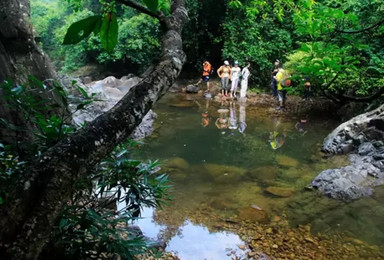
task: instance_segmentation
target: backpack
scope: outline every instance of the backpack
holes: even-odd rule
[[[291,82],[290,75],[288,74],[284,74],[282,79],[280,83],[282,87],[287,87],[291,86]]]

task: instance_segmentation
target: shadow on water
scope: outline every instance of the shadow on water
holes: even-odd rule
[[[173,198],[169,206],[159,212],[155,212],[152,223],[175,232],[168,232],[168,250],[174,250],[185,257],[180,259],[225,259],[226,255],[225,247],[235,248],[240,241],[235,235],[214,232],[215,218],[201,218],[207,211],[213,212],[217,219],[238,219],[268,223],[271,217],[285,214],[292,225],[303,224],[311,224],[313,232],[336,233],[379,245],[384,238],[383,206],[384,188],[379,188],[374,196],[346,204],[320,196],[305,189],[315,176],[325,169],[342,167],[348,164],[347,156],[336,156],[325,160],[320,151],[323,139],[340,122],[310,118],[293,118],[281,113],[277,114],[267,108],[250,107],[237,102],[215,102],[211,100],[172,96],[167,95],[157,104],[154,110],[158,115],[154,135],[144,140],[145,144],[135,151],[135,156],[143,160],[157,158],[164,161],[163,170],[168,173],[173,184],[172,192]],[[212,256],[207,255],[203,252],[211,252]],[[224,256],[216,256],[217,251]]]

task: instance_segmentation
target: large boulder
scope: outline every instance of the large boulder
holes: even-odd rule
[[[359,142],[358,145],[369,140],[384,140],[384,105],[383,105],[372,111],[359,115],[344,123],[339,126],[331,133],[328,136],[325,140],[322,149],[324,152],[334,154],[343,153],[342,145],[349,140],[353,140]]]
[[[311,186],[315,188],[332,198],[347,201],[351,201],[362,197],[371,195],[373,191],[372,187],[383,184],[384,180],[384,175],[382,171],[373,164],[375,162],[372,157],[368,156],[363,157],[354,154],[350,156],[351,165],[337,169],[330,169],[323,171],[312,181]]]
[[[312,181],[311,186],[317,189],[332,198],[349,201],[373,194],[373,187],[384,184],[384,148],[382,140],[384,139],[384,105],[383,105],[374,110],[357,116],[339,126],[325,139],[322,150],[327,153],[336,154],[355,152],[349,156],[350,165],[336,169],[331,169],[323,171]]]

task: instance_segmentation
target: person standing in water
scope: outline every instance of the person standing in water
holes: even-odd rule
[[[250,75],[250,70],[249,72],[250,65],[249,61],[246,66],[243,69],[241,73],[242,77],[241,81],[240,98],[245,98],[246,96],[248,85],[248,79]]]
[[[221,92],[222,96],[224,96],[228,97],[228,85],[231,73],[231,66],[230,68],[229,63],[226,59],[226,61],[224,61],[224,65],[221,66],[217,71],[218,75],[221,79],[221,85],[222,89]]]
[[[209,83],[211,71],[212,71],[212,65],[206,59],[203,64],[203,69],[202,76],[198,82],[195,84],[198,85],[203,81],[207,83],[207,90],[205,91],[209,92],[210,83]]]
[[[230,75],[231,81],[231,86],[230,93],[230,97],[236,97],[237,87],[238,89],[239,78],[241,75],[241,69],[238,65],[238,61],[235,61],[234,63],[234,67],[232,67],[231,72],[231,77]]]

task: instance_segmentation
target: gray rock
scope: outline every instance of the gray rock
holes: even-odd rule
[[[311,186],[317,189],[322,192],[326,195],[330,197],[335,199],[339,199],[345,201],[351,201],[359,198],[364,196],[368,196],[372,194],[372,188],[363,186],[361,186],[361,182],[366,178],[367,172],[354,170],[354,169],[348,166],[340,169],[334,169],[326,170],[322,172],[312,181]]]
[[[134,131],[131,135],[131,138],[137,140],[142,139],[147,136],[151,135],[153,131],[153,125],[154,121],[157,116],[151,109],[144,117],[141,123]]]
[[[114,88],[120,85],[120,80],[114,77],[114,76],[110,76],[108,77],[103,80],[102,81],[104,87],[107,87]]]
[[[198,93],[199,89],[196,85],[188,85],[186,88],[186,92],[189,93]]]
[[[371,155],[375,154],[376,150],[376,149],[373,144],[369,142],[364,142],[366,143],[362,143],[358,148],[358,154],[362,156],[367,155]]]
[[[311,186],[315,188],[332,198],[347,201],[351,201],[362,197],[371,195],[373,191],[372,187],[383,184],[384,176],[383,170],[375,165],[379,162],[375,160],[370,156],[360,156],[356,154],[351,154],[349,158],[352,164],[338,169],[330,169],[322,172],[312,181]],[[384,169],[384,164],[381,165]]]
[[[120,81],[120,85],[117,88],[124,94],[126,94],[131,88],[139,83],[142,79],[138,77],[130,77],[132,78],[124,79],[125,80],[121,79]]]

